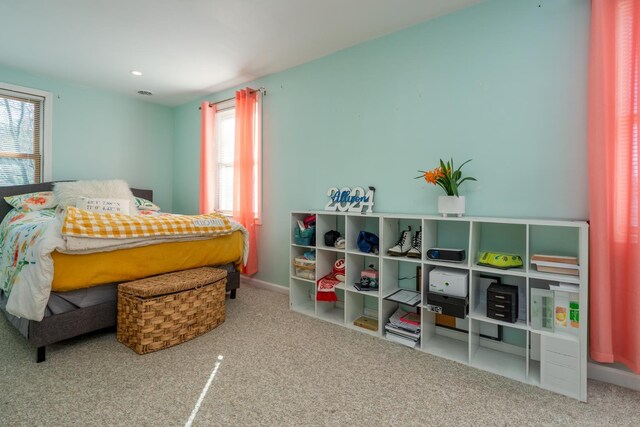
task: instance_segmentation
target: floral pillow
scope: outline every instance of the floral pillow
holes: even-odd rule
[[[43,192],[35,192],[26,194],[9,196],[4,197],[5,201],[14,208],[26,212],[54,208],[58,203],[57,199],[54,195],[52,191],[45,191]]]
[[[160,211],[161,209],[159,206],[148,200],[140,197],[134,196],[136,208],[140,211]]]

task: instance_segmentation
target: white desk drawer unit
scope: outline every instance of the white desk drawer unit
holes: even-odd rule
[[[579,343],[569,340],[543,335],[541,338],[541,386],[550,390],[576,397],[580,396],[580,352]]]

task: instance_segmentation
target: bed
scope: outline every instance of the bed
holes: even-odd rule
[[[228,270],[227,290],[230,294],[230,298],[235,299],[239,281],[239,267],[242,259],[223,245],[231,243],[221,239],[205,239],[193,243],[193,249],[184,242],[166,242],[141,248],[134,248],[86,254],[68,254],[55,252],[51,254],[53,261],[53,281],[42,320],[37,321],[15,316],[7,311],[8,296],[0,288],[0,308],[9,321],[36,349],[36,362],[43,362],[46,357],[46,346],[93,331],[115,326],[117,317],[117,284],[121,282],[182,269],[210,265]],[[16,215],[10,206],[3,197],[43,191],[52,191],[54,182],[0,188],[0,222],[9,214]],[[128,269],[128,263],[135,262],[136,252],[138,257],[148,257],[150,252],[164,261],[160,271],[151,267],[139,268],[139,261],[135,269]],[[152,190],[130,189],[135,196],[152,201]],[[118,279],[106,283],[102,275],[107,267],[114,272],[119,271]],[[236,245],[239,238],[236,231],[225,239],[235,239]],[[175,257],[166,254],[176,253]],[[58,271],[66,272],[61,276]]]

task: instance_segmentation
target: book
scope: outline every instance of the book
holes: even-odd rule
[[[385,325],[385,330],[392,333],[416,340],[420,338],[420,333],[419,331],[415,332],[411,332],[407,330],[401,328],[395,327],[392,325],[389,324]]]
[[[416,313],[412,312],[410,312],[404,315],[405,316],[400,317],[400,321],[406,323],[410,324],[414,326],[420,326],[420,315]]]
[[[400,308],[397,308],[395,312],[391,315],[389,319],[389,323],[394,326],[413,332],[419,331],[420,327],[409,323],[404,322],[399,319],[404,316],[408,313]]]
[[[399,343],[411,348],[415,348],[419,343],[419,340],[415,340],[397,335],[393,333],[389,332],[388,331],[385,335],[385,336],[388,340]]]
[[[540,261],[532,260],[532,264],[537,265],[535,266],[556,267],[565,268],[578,270],[579,266],[576,264],[566,263],[554,262]]]
[[[540,265],[536,265],[536,267],[537,271],[544,272],[562,274],[568,275],[579,276],[579,270],[570,268],[556,267],[544,266]]]
[[[560,263],[578,265],[578,261],[577,257],[565,256],[547,255],[539,254],[535,254],[531,256],[532,263],[535,261],[539,261],[556,263]]]
[[[377,331],[378,329],[378,321],[377,319],[365,316],[360,317],[354,321],[354,325],[361,327],[365,329],[373,331]]]

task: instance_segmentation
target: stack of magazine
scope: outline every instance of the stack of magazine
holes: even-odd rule
[[[412,312],[407,312],[399,308],[393,313],[385,327],[386,335],[386,339],[405,345],[414,349],[420,342],[420,318],[419,314]]]
[[[531,255],[531,263],[535,266],[537,271],[577,276],[579,275],[579,266],[577,257],[567,256],[546,255],[538,254]]]

